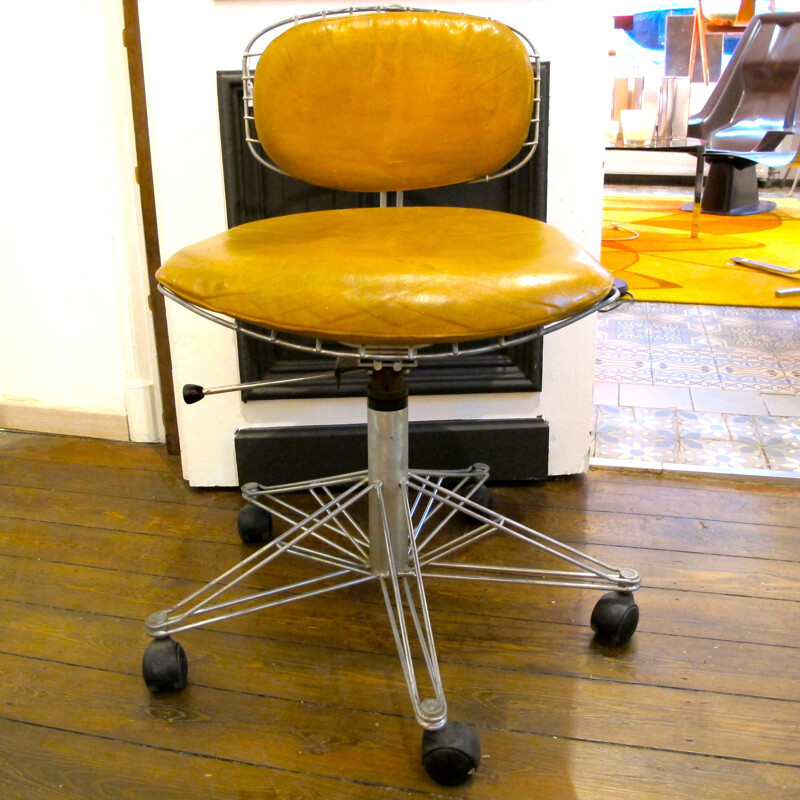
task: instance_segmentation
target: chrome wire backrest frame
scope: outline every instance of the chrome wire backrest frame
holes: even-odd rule
[[[285,27],[325,18],[380,13],[412,12],[417,13],[441,13],[435,9],[381,5],[364,7],[353,7],[298,15],[270,25],[254,36],[246,46],[242,59],[243,103],[243,113],[246,142],[251,153],[260,163],[276,173],[292,177],[269,158],[262,147],[255,128],[255,118],[253,113],[254,79],[257,63],[272,38],[270,35]],[[540,55],[527,36],[511,26],[506,26],[519,38],[526,48],[533,72],[534,94],[531,118],[531,132],[527,141],[523,143],[520,152],[524,152],[523,157],[516,162],[494,173],[470,181],[470,183],[480,183],[507,176],[523,167],[533,157],[539,138],[541,88]],[[495,21],[491,18],[462,13],[460,15]]]

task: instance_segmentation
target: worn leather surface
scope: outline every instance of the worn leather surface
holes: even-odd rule
[[[611,289],[612,276],[585,252],[550,225],[521,216],[475,209],[428,207],[335,210],[292,215],[248,223],[179,251],[158,270],[157,279],[182,297],[205,308],[276,330],[349,343],[411,344],[464,341],[514,333],[571,316],[603,297]]]
[[[259,137],[268,155],[285,171],[312,184],[346,190],[367,191],[403,190],[446,185],[486,176],[503,166],[517,153],[528,135],[533,97],[533,76],[526,49],[511,30],[497,22],[457,14],[400,12],[318,20],[291,27],[272,42],[261,57],[255,73],[254,114]]]

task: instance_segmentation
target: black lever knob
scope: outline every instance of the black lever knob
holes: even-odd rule
[[[186,384],[183,388],[182,393],[184,402],[187,404],[193,404],[203,399],[204,395],[204,390],[202,386],[193,384]]]

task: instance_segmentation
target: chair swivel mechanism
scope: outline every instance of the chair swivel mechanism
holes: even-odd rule
[[[496,21],[452,13],[377,7],[307,15],[265,29],[249,43],[244,57],[245,123],[251,151],[268,167],[325,187],[378,194],[376,207],[303,213],[248,223],[184,249],[166,261],[157,274],[163,294],[212,321],[280,345],[336,356],[338,370],[363,370],[367,378],[368,463],[363,471],[280,486],[245,484],[238,528],[242,539],[260,545],[250,556],[171,608],[152,614],[146,625],[152,640],[143,657],[144,680],[152,691],[178,690],[187,684],[188,660],[173,634],[248,613],[350,587],[374,584],[383,598],[415,718],[423,728],[422,761],[431,778],[443,785],[461,785],[480,764],[480,745],[474,727],[448,718],[425,591],[425,581],[469,579],[610,590],[598,600],[590,621],[598,636],[617,646],[629,641],[638,623],[637,572],[607,564],[493,511],[487,488],[488,466],[479,463],[458,471],[419,471],[408,468],[408,371],[431,357],[460,357],[525,341],[571,323],[616,299],[610,274],[554,227],[529,218],[478,209],[402,206],[402,191],[490,179],[529,161],[538,137],[539,58],[527,38]],[[536,558],[513,565],[469,560],[471,547],[491,553],[485,546],[491,536],[505,536]],[[315,572],[264,588],[264,569],[276,560],[293,558]],[[183,392],[190,404],[218,391],[240,390],[243,385],[208,388],[190,385]]]

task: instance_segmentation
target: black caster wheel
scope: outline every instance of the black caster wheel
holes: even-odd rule
[[[635,632],[639,619],[639,609],[631,593],[611,592],[602,596],[595,606],[591,616],[591,627],[596,632],[598,639],[604,642],[619,646],[628,642]]]
[[[183,647],[169,636],[152,640],[144,652],[142,664],[142,673],[147,688],[152,692],[158,692],[177,691],[185,688],[188,682],[188,661]]]
[[[492,511],[494,504],[493,499],[493,495],[490,488],[485,483],[475,490],[469,498],[469,500],[481,506],[483,510]],[[474,523],[475,519],[472,515],[471,511],[465,508],[461,508],[461,514],[466,521]]]
[[[466,782],[479,765],[481,756],[479,739],[474,729],[465,723],[448,721],[443,728],[436,730],[424,730],[422,741],[422,763],[429,776],[441,786],[458,786]]]
[[[272,537],[272,515],[264,509],[251,503],[247,503],[238,513],[237,526],[239,535],[243,543],[249,544],[269,542]]]
[[[492,510],[494,506],[494,499],[492,491],[486,484],[483,484],[475,490],[470,498],[474,502],[481,506],[487,510]]]

